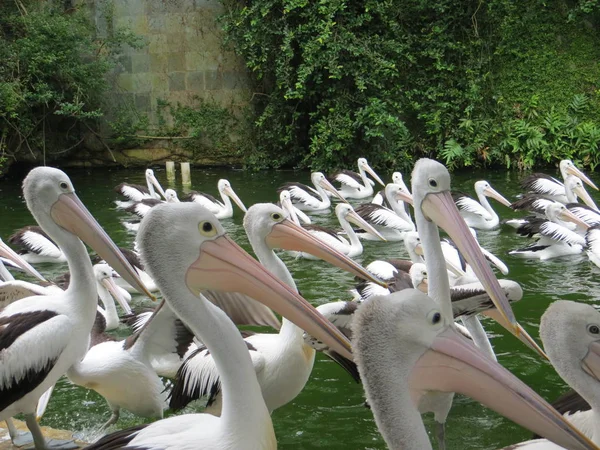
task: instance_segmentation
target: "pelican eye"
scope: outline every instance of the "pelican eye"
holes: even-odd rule
[[[61,181],[59,185],[60,187],[60,188],[64,190],[68,189],[68,183],[64,181],[62,183]]]
[[[279,213],[272,213],[271,216],[272,219],[276,221],[278,221],[282,220],[283,216]]]
[[[212,223],[208,221],[204,221],[199,224],[199,229],[200,233],[207,237],[212,237],[216,235],[217,234],[217,230],[215,226]]]
[[[441,322],[442,318],[441,314],[439,311],[435,310],[428,314],[428,319],[432,325],[436,325]]]
[[[600,334],[600,327],[599,327],[596,325],[588,325],[587,329],[590,334],[592,334],[596,335]]]
[[[428,181],[429,185],[432,187],[437,187],[438,185],[437,181],[435,179],[431,178]]]

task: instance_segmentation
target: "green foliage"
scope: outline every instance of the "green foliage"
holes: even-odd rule
[[[497,0],[465,2],[458,0],[322,0],[314,2],[303,0],[228,0],[222,21],[229,41],[244,58],[255,81],[252,117],[256,144],[248,161],[259,166],[297,165],[326,169],[353,165],[356,158],[365,155],[373,165],[405,169],[414,157],[437,156],[453,167],[496,165],[525,168],[554,161],[566,154],[594,167],[599,161],[595,136],[600,110],[600,77],[598,36],[590,31],[598,15],[597,0],[559,1],[526,0],[521,2]]]
[[[98,119],[104,116],[107,106],[105,102],[109,88],[106,75],[113,65],[115,55],[124,43],[135,44],[133,37],[126,32],[115,31],[109,38],[102,39],[97,36],[94,27],[82,11],[65,11],[59,6],[60,2],[46,2],[18,0],[9,0],[0,4],[0,112],[0,150],[4,156],[37,158],[61,155],[82,145],[84,133],[98,128]]]

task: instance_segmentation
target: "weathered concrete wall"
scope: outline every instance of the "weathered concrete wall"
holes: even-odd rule
[[[140,49],[126,48],[115,76],[115,100],[132,102],[138,110],[149,113],[152,120],[156,121],[157,100],[165,100],[172,103],[193,104],[195,97],[216,101],[224,106],[236,109],[245,104],[249,98],[247,78],[244,62],[231,51],[223,47],[223,34],[217,21],[224,8],[219,0],[112,0],[112,21],[106,19],[107,0],[84,0],[92,13],[100,33],[110,33],[121,28],[127,28],[143,39],[143,45]]]

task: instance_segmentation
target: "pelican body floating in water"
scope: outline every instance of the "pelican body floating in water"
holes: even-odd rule
[[[218,219],[233,218],[233,208],[231,198],[235,202],[240,209],[245,213],[247,209],[241,200],[234,191],[229,181],[221,178],[218,182],[218,190],[221,197],[221,201],[209,194],[196,191],[192,191],[186,196],[182,198],[182,201],[199,203],[213,213]]]
[[[286,183],[278,188],[278,194],[285,190],[289,191],[292,203],[298,209],[304,211],[314,211],[312,212],[327,210],[331,207],[331,202],[328,193],[336,197],[341,201],[346,202],[345,198],[341,195],[327,179],[323,173],[319,172],[312,172],[311,177],[314,188],[298,182],[292,182]]]
[[[483,180],[475,182],[475,191],[478,198],[478,202],[467,195],[462,193],[454,193],[453,197],[458,208],[462,216],[469,227],[482,230],[490,230],[495,228],[499,225],[500,221],[499,217],[490,204],[486,197],[493,198],[505,206],[510,207],[511,203],[504,197],[494,189],[491,186],[487,181]]]
[[[363,199],[372,196],[374,192],[373,187],[374,183],[366,176],[368,172],[381,186],[385,186],[385,184],[369,165],[365,158],[358,158],[358,173],[351,171],[343,170],[332,175],[331,179],[341,184],[341,188],[338,190],[344,198]]]

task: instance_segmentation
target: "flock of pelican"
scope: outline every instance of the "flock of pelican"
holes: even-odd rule
[[[398,171],[387,186],[363,158],[358,159],[358,173],[343,170],[329,179],[319,171],[310,175],[313,186],[289,182],[278,188],[279,204],[259,203],[247,208],[226,179],[217,183],[221,199],[194,190],[180,199],[174,189],[163,190],[151,169],[146,170],[146,187],[122,183],[115,190],[124,197],[116,205],[137,217],[123,225],[136,235],[134,250],[118,248],[81,202],[69,177],[57,168],[35,167],[23,181],[23,196],[36,224],[17,231],[7,239],[14,249],[0,240],[0,415],[15,446],[33,443],[36,450],[78,448],[74,443],[45,438],[38,423],[51,397],[54,386],[64,374],[74,384],[96,391],[106,399],[112,414],[100,431],[117,425],[121,409],[158,421],[106,434],[87,448],[94,450],[121,449],[272,449],[278,447],[270,414],[293,400],[304,388],[314,367],[316,351],[322,351],[361,383],[378,428],[390,450],[421,450],[434,448],[420,415],[434,413],[436,446],[445,450],[445,424],[456,392],[466,395],[539,435],[535,440],[511,445],[509,449],[600,449],[600,344],[600,313],[588,305],[562,300],[551,305],[541,318],[540,335],[544,349],[520,325],[510,305],[524,296],[517,282],[497,278],[492,267],[506,276],[507,265],[478,244],[475,231],[498,228],[500,219],[487,198],[531,215],[507,224],[537,241],[511,253],[519,257],[546,259],[586,251],[593,264],[600,264],[600,212],[582,185],[597,186],[569,160],[559,163],[564,182],[542,174],[534,174],[522,182],[526,193],[512,204],[485,181],[474,183],[477,200],[452,190],[448,169],[434,160],[422,159],[415,164],[409,189]],[[564,416],[500,364],[479,317],[491,317],[541,357],[549,360],[575,392],[568,395],[588,405]],[[298,292],[295,280],[280,255],[282,250],[304,259],[319,259],[360,279],[351,298],[313,306]],[[402,241],[411,259],[376,260],[364,268],[352,259],[363,252],[363,240]],[[229,237],[220,222],[234,216],[234,202],[244,214],[243,226],[257,260],[248,254]],[[67,275],[50,283],[32,266],[40,263],[68,263]],[[311,224],[310,214],[330,213],[333,201],[342,232]],[[177,411],[196,399],[206,399],[206,412],[162,417],[167,407]],[[134,312],[129,304],[132,292],[161,300],[155,308]],[[107,333],[121,326],[123,320],[134,328],[129,337],[119,340]],[[237,325],[255,325],[274,328],[277,333],[253,333],[238,330]],[[30,433],[18,432],[11,419],[22,413]],[[366,201],[354,209],[347,199]],[[84,243],[98,254],[92,260]],[[440,239],[440,227],[449,237]],[[17,281],[11,271],[22,272]],[[375,193],[376,182],[384,189]]]

